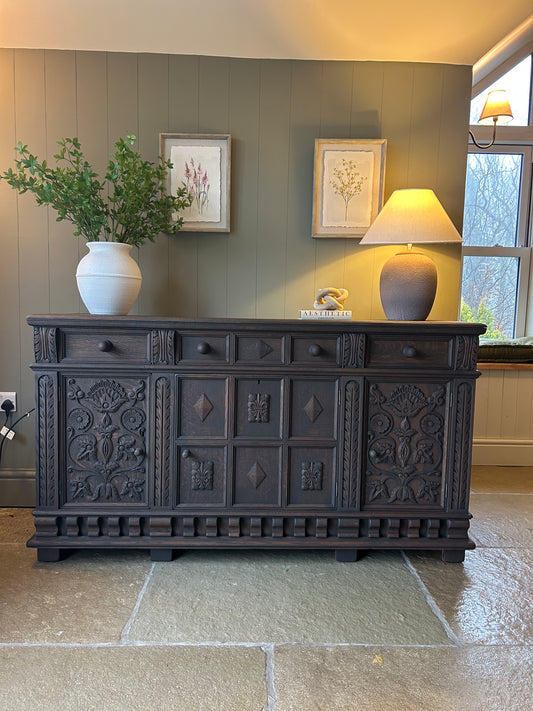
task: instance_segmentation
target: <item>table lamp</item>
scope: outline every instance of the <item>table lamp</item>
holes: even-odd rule
[[[369,229],[361,240],[360,244],[406,244],[408,249],[391,257],[383,266],[380,278],[380,293],[382,305],[386,316],[389,320],[412,321],[421,321],[426,319],[432,309],[437,287],[437,270],[432,258],[412,249],[413,244],[454,242],[459,243],[463,240],[432,190],[426,189],[405,189],[394,191]]]

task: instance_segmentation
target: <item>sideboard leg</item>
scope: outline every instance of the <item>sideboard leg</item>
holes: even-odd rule
[[[442,561],[449,563],[462,563],[465,558],[465,550],[448,550],[442,550]]]
[[[150,549],[151,560],[155,562],[169,562],[173,560],[174,556],[174,550],[166,548],[160,548],[158,549]]]
[[[37,560],[40,562],[56,562],[60,561],[64,557],[63,550],[58,548],[37,548]]]
[[[353,562],[357,561],[360,557],[361,551],[357,549],[335,549],[335,560],[338,562]]]

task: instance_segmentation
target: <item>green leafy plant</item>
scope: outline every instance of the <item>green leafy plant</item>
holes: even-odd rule
[[[482,298],[476,310],[463,300],[461,301],[460,316],[460,321],[483,323],[488,327],[483,337],[484,339],[501,340],[507,340],[506,335],[499,330],[494,324],[495,317],[493,312],[487,307],[486,300]]]
[[[15,149],[19,156],[15,161],[16,170],[8,169],[1,177],[20,193],[33,192],[38,204],[52,207],[57,213],[57,221],[68,220],[76,226],[75,236],[81,235],[89,241],[115,241],[141,247],[147,240],[153,241],[162,230],[174,235],[182,226],[183,220],[179,213],[190,206],[192,199],[185,187],[179,188],[173,196],[166,193],[167,172],[174,166],[160,157],[158,164],[147,161],[131,149],[137,137],[130,135],[116,142],[103,181],[84,157],[78,138],[67,138],[59,141],[60,151],[54,155],[57,165],[53,167],[30,153],[27,146],[19,142]]]

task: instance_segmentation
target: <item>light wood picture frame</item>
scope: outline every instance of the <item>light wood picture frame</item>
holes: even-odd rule
[[[167,188],[170,194],[174,194],[177,188],[186,186],[193,195],[193,204],[179,215],[184,218],[181,232],[230,232],[231,148],[231,136],[227,134],[209,134],[163,133],[160,135],[161,155],[172,163],[173,167],[169,172]]]
[[[313,238],[362,238],[378,214],[383,204],[387,139],[315,139],[313,206]]]

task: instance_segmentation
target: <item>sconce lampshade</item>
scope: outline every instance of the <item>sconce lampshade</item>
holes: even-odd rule
[[[437,272],[434,262],[427,256],[410,248],[416,243],[461,243],[461,237],[432,190],[426,189],[395,190],[360,242],[362,244],[406,244],[408,248],[392,257],[384,264],[380,277],[380,295],[386,317],[390,320],[414,321],[425,320],[431,311],[435,297],[437,285]]]
[[[513,118],[513,116],[507,94],[506,90],[493,90],[488,93],[486,101],[477,123],[484,125],[491,125],[496,122],[503,124],[510,122]]]

